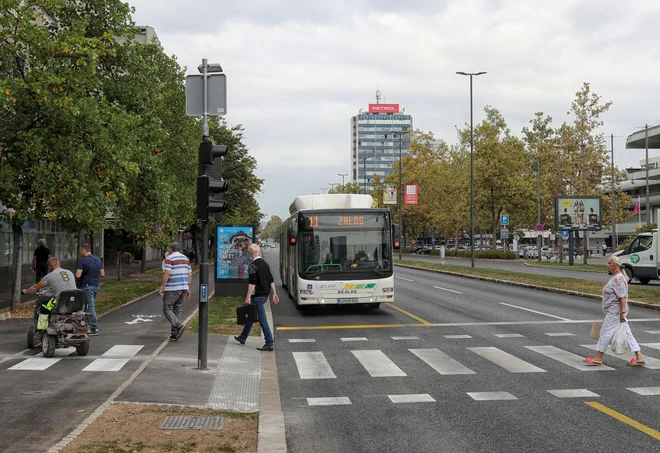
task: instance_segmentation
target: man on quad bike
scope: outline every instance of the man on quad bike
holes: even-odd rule
[[[35,312],[35,323],[38,330],[42,330],[48,327],[48,316],[57,303],[57,298],[63,290],[76,290],[75,278],[73,272],[61,268],[58,257],[52,257],[48,259],[48,265],[50,272],[44,276],[40,282],[20,292],[23,294],[29,294],[44,288],[36,303]]]

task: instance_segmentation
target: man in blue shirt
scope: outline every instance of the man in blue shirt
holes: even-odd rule
[[[86,293],[88,309],[91,314],[91,329],[88,335],[99,335],[98,322],[95,310],[94,303],[95,298],[98,294],[100,285],[100,277],[104,277],[105,273],[102,261],[97,257],[91,254],[91,250],[89,244],[82,244],[80,251],[82,256],[78,261],[75,275],[76,279],[80,279],[81,287]]]

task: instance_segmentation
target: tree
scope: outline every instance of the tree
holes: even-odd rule
[[[279,236],[282,223],[282,219],[277,215],[273,215],[266,225],[261,235],[262,238],[267,239],[277,239]]]

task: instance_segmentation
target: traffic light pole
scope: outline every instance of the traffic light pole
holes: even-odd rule
[[[208,325],[208,220],[202,220],[200,273],[199,280],[199,300],[198,305],[199,309],[198,350],[198,369],[203,370],[207,370]],[[208,61],[205,57],[202,62],[203,96],[203,113],[202,136],[202,141],[208,141],[209,137],[208,114]],[[205,171],[205,167],[203,163],[199,161],[198,177],[204,175]]]

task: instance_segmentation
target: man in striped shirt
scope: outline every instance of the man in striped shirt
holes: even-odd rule
[[[174,242],[168,248],[169,254],[165,260],[163,266],[163,276],[159,291],[159,295],[163,296],[163,312],[165,316],[171,324],[171,331],[170,340],[176,340],[180,339],[185,329],[185,325],[180,321],[181,311],[181,306],[184,300],[190,298],[190,287],[192,283],[192,270],[188,258],[180,252],[180,247],[178,243]]]

